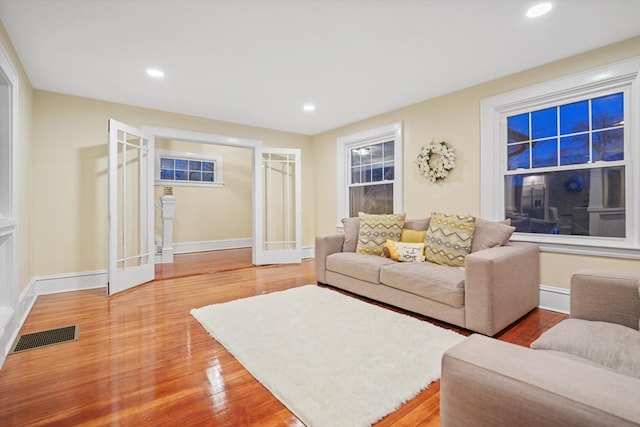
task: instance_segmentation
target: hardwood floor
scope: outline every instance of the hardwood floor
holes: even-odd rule
[[[252,267],[250,250],[242,249],[178,256],[174,265],[156,266],[156,281],[109,298],[103,289],[47,295],[38,298],[21,331],[25,333],[75,324],[79,326],[80,340],[9,355],[0,373],[0,426],[161,426],[165,425],[198,426],[302,426],[301,422],[259,383],[188,314],[191,308],[281,290],[315,282],[315,262],[309,259],[298,265]],[[439,382],[435,382],[416,397],[379,422],[376,426],[439,426]],[[537,309],[499,335],[500,339],[527,346],[542,332],[563,319],[565,315]],[[467,334],[459,328],[432,322]]]

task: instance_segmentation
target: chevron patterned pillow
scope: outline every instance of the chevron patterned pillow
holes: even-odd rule
[[[426,236],[426,245],[425,252],[426,260],[437,264],[457,267],[464,266],[465,257],[470,253],[472,240],[475,228],[475,218],[472,216],[453,215],[437,213],[433,212],[431,216]]]
[[[373,214],[359,213],[359,217],[360,223],[356,253],[378,255],[382,253],[382,247],[388,239],[399,242],[406,215],[407,214],[381,214],[377,215]]]

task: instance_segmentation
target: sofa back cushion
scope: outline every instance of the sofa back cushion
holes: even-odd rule
[[[350,217],[348,218],[344,218],[340,221],[343,223],[344,233],[343,252],[355,252],[357,247],[359,228],[359,217]]]
[[[426,236],[426,243],[425,252],[426,260],[437,264],[457,267],[464,266],[465,257],[470,253],[472,240],[475,227],[475,218],[472,216],[443,214],[434,212],[431,216]]]
[[[507,219],[503,221],[495,222],[479,218],[476,218],[475,227],[471,247],[471,253],[481,250],[504,245],[508,243],[509,240],[516,228],[510,225],[511,220]]]
[[[358,240],[356,248],[356,253],[378,255],[382,252],[382,247],[385,243],[387,239],[399,242],[402,229],[403,228],[406,214],[373,214],[359,213],[359,227]]]

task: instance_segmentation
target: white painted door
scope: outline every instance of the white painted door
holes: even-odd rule
[[[153,194],[153,158],[154,140],[152,136],[146,135],[140,130],[110,119],[109,124],[108,165],[109,199],[109,221],[108,294],[112,295],[154,279],[155,271],[154,261],[153,228],[154,223]]]
[[[301,243],[301,151],[297,149],[287,149],[263,148],[261,169],[262,175],[262,227],[260,239],[256,239],[255,258],[254,262],[259,265],[266,264],[300,263],[302,258]]]

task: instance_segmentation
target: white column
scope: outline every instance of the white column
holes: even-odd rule
[[[175,215],[175,196],[171,195],[164,195],[159,198],[161,199],[162,211],[162,263],[173,263],[174,248],[173,247],[173,222]]]

